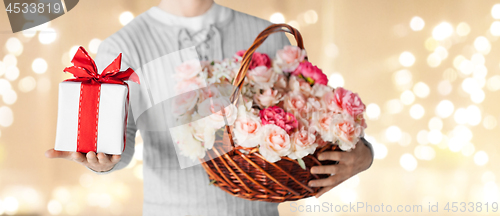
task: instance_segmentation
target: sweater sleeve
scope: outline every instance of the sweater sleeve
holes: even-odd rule
[[[130,162],[134,154],[135,150],[135,138],[137,130],[133,115],[132,110],[129,105],[128,110],[128,114],[126,134],[126,140],[125,149],[121,156],[120,161],[110,170],[102,172],[95,171],[87,167],[90,170],[96,173],[101,174],[106,174],[118,170],[125,168]],[[100,44],[95,60],[96,64],[99,69],[106,68],[109,63],[110,63],[118,56],[121,51],[115,47],[111,41],[105,40]],[[123,55],[121,69],[125,69],[129,67],[129,63],[127,60],[126,55]]]

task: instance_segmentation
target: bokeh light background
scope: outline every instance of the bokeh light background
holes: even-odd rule
[[[260,0],[244,1],[216,0],[219,4],[275,22],[286,22],[299,29],[303,35],[310,60],[321,67],[330,78],[330,86],[344,86],[359,93],[367,106],[368,129],[367,138],[375,147],[375,160],[371,169],[350,179],[319,199],[305,199],[300,204],[367,202],[372,205],[423,205],[424,213],[413,213],[421,215],[444,214],[442,209],[447,202],[498,202],[500,174],[498,164],[500,101],[500,1],[486,0],[477,1],[467,0],[378,0],[374,1],[352,0],[316,0],[308,1]],[[54,146],[57,108],[58,83],[69,77],[61,71],[68,65],[79,44],[85,46],[94,57],[101,41],[128,23],[135,16],[158,4],[159,0],[151,1],[126,0],[80,1],[72,11],[57,19],[34,29],[12,35],[6,13],[0,13],[0,215],[140,215],[142,211],[142,139],[138,135],[134,159],[126,169],[107,175],[95,175],[80,165],[64,160],[49,160],[44,157],[44,151]],[[332,215],[331,213],[291,213],[289,202],[279,206],[281,215]],[[428,202],[440,203],[440,213],[428,213]],[[345,215],[353,213],[335,213],[334,215]]]

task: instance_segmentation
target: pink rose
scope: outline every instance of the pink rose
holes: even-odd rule
[[[266,68],[270,68],[271,66],[271,61],[270,57],[266,54],[264,53],[254,52],[252,56],[252,58],[251,62],[249,66],[249,70],[251,70],[259,66],[265,66]],[[241,50],[236,53],[237,56],[242,57],[246,51],[247,50]]]
[[[289,79],[289,84],[290,88],[292,91],[301,92],[306,96],[310,96],[312,91],[312,87],[311,86],[308,82],[303,79],[299,78],[296,76],[291,76]]]
[[[331,125],[332,130],[334,134],[337,138],[339,142],[339,146],[343,151],[347,151],[354,148],[359,139],[363,132],[363,127],[358,124],[356,124],[353,117],[346,113],[336,114],[333,119]]]
[[[332,131],[331,127],[330,127],[333,117],[335,114],[334,112],[320,111],[313,113],[313,116],[311,120],[311,128],[317,131],[321,136],[321,137],[324,141],[333,142],[335,141]]]
[[[195,59],[191,60],[189,60],[184,62],[180,65],[175,68],[175,77],[180,80],[183,80],[190,79],[198,75],[202,70],[201,64],[199,60]]]
[[[262,91],[262,93],[258,92],[254,95],[254,100],[259,106],[264,107],[268,107],[279,103],[283,98],[283,94],[278,90],[274,90],[270,88],[267,89]]]
[[[276,64],[285,72],[290,72],[294,71],[305,58],[306,56],[306,51],[295,46],[291,46],[287,45],[282,50],[278,50],[276,54]]]
[[[304,128],[302,128],[298,131],[293,133],[290,138],[292,146],[292,152],[287,156],[293,159],[303,158],[304,157],[310,154],[314,153],[318,145],[316,142],[316,137],[315,135]]]
[[[256,88],[263,89],[272,87],[278,78],[279,74],[274,72],[275,71],[271,69],[264,66],[259,66],[252,69],[247,72],[247,77]]]
[[[332,91],[328,91],[322,96],[321,101],[326,108],[330,111],[337,112],[341,112],[342,110],[342,101],[337,98],[335,93]]]
[[[279,161],[281,157],[290,154],[291,148],[290,138],[286,131],[282,129],[282,128],[272,124],[268,124],[263,126],[260,131],[261,135],[261,142],[259,146],[259,151],[262,156],[267,160],[272,163]]]
[[[313,66],[310,62],[306,61],[302,61],[299,65],[292,73],[292,75],[298,76],[300,75],[306,79],[310,84],[318,84],[327,85],[328,81],[328,79],[326,75],[317,66]]]
[[[336,105],[341,105],[342,109],[347,112],[352,116],[359,119],[359,115],[363,115],[362,114],[365,110],[365,106],[362,102],[358,94],[352,92],[341,87],[338,87],[335,91],[335,96],[334,100]]]
[[[294,115],[290,113],[285,112],[282,108],[276,106],[272,106],[272,107],[267,108],[260,111],[260,117],[263,125],[272,124],[276,125],[284,129],[288,133],[290,132],[298,126],[298,122]]]

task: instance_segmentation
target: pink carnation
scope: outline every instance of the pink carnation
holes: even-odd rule
[[[344,111],[348,113],[356,119],[361,118],[362,118],[362,115],[365,110],[365,106],[362,102],[358,94],[352,92],[341,87],[337,87],[339,88],[335,89],[334,96],[334,100],[336,105],[340,105],[343,111]]]
[[[261,119],[263,125],[272,124],[276,125],[282,128],[288,133],[289,133],[294,129],[298,127],[298,122],[294,115],[292,113],[288,113],[286,112],[281,108],[277,106],[274,106],[267,108],[260,111],[260,115]]]
[[[314,84],[312,83],[317,84],[327,85],[328,81],[328,79],[326,75],[317,66],[313,66],[310,62],[306,61],[302,61],[299,65],[291,74],[297,76],[302,75],[309,83]]]
[[[270,57],[266,54],[264,53],[254,52],[252,56],[252,59],[249,68],[249,70],[251,70],[259,66],[265,66],[268,68],[272,67],[271,66],[271,61]],[[243,57],[243,56],[246,51],[247,50],[241,50],[236,53],[237,56]]]

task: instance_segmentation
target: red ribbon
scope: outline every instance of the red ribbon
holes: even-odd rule
[[[130,67],[124,71],[120,71],[121,60],[122,54],[120,53],[116,59],[99,74],[95,63],[83,47],[79,47],[72,61],[73,65],[64,69],[64,71],[73,74],[75,78],[69,79],[64,81],[81,82],[78,123],[77,148],[77,152],[86,153],[90,151],[97,152],[98,121],[99,115],[99,105],[101,85],[103,83],[126,85],[128,89],[128,84],[124,81],[130,80],[139,84],[139,78]],[[127,92],[127,97],[125,107],[124,131],[126,130],[128,111],[128,106],[129,96]],[[124,147],[125,149],[126,138],[125,131],[124,133]]]

